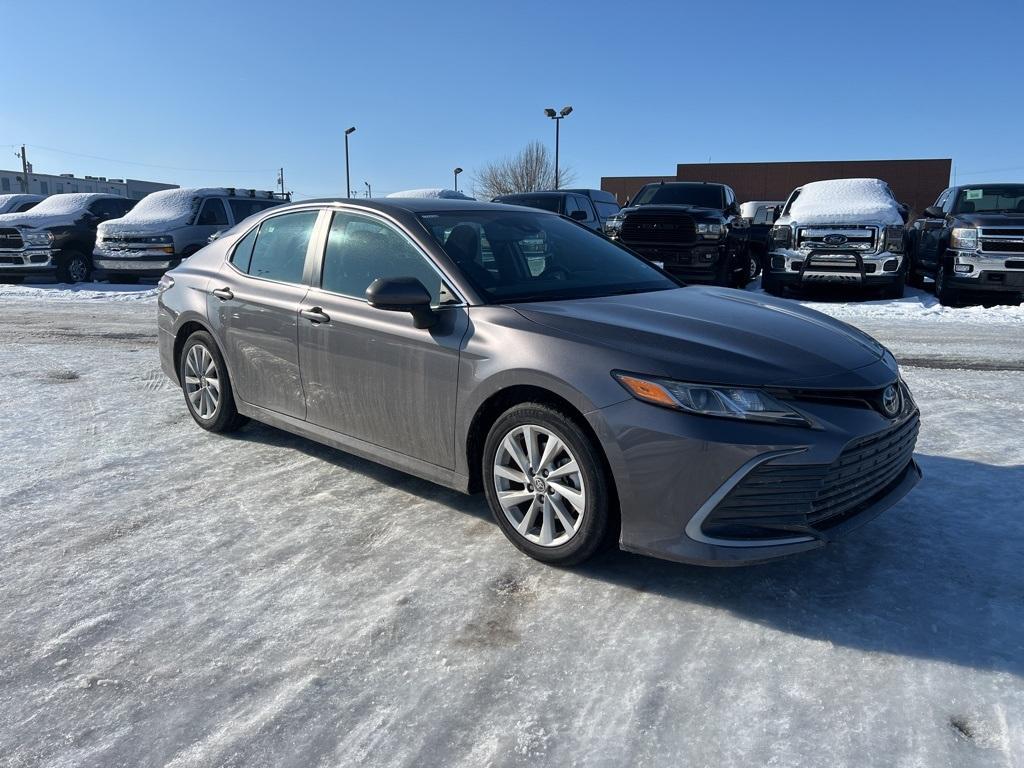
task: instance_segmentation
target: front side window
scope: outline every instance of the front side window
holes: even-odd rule
[[[232,256],[232,263],[240,270],[254,277],[290,283],[301,283],[308,246],[317,217],[318,211],[304,211],[267,218],[262,224],[239,241]]]
[[[434,306],[455,300],[452,292],[445,287],[439,273],[410,239],[388,224],[368,216],[344,212],[334,214],[329,232],[322,269],[321,286],[324,290],[363,300],[368,287],[378,278],[414,277],[427,288]]]
[[[588,199],[578,195],[576,198],[577,207],[587,215],[584,221],[593,222],[595,217],[591,206]]]
[[[618,213],[621,208],[615,203],[600,201],[593,201],[600,215],[605,218],[612,216]]]
[[[1024,213],[1024,185],[1006,184],[1002,185],[986,185],[961,189],[955,202],[953,213],[996,212]]]
[[[226,226],[228,222],[227,214],[221,199],[217,198],[209,198],[204,202],[197,219],[197,225],[206,226]]]
[[[421,221],[478,292],[490,303],[586,298],[665,290],[679,287],[677,283],[639,257],[590,230],[551,214],[525,209],[521,212],[472,210],[421,214]]]

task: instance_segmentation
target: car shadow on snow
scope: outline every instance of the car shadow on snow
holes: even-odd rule
[[[1020,515],[1024,492],[1024,466],[999,466],[959,459],[918,454],[925,478],[904,500],[872,522],[831,546],[764,565],[729,568],[689,566],[612,550],[567,574],[615,584],[629,590],[716,608],[787,633],[867,651],[915,657],[1024,676],[1024,516]],[[483,520],[492,520],[482,495],[468,496],[306,439],[264,425],[254,424],[232,435],[238,439],[291,448],[399,490]],[[509,546],[509,557],[520,556]]]
[[[1024,517],[1021,513],[1024,490],[1024,466],[999,466],[948,457],[917,455],[925,477],[910,495],[877,519],[831,546],[765,565],[733,568],[683,566],[620,552],[609,553],[580,569],[589,577],[640,591],[712,606],[784,632],[867,651],[908,656],[1024,676]]]

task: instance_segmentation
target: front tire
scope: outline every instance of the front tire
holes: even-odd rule
[[[564,413],[542,404],[526,403],[508,409],[491,427],[485,443],[482,462],[482,477],[489,506],[502,532],[518,549],[541,562],[562,566],[576,565],[590,558],[609,541],[614,505],[604,463],[597,447],[586,433]]]
[[[92,266],[91,259],[81,252],[75,251],[66,251],[62,256],[61,262],[56,271],[57,282],[73,284],[87,282],[91,280]]]
[[[946,306],[954,306],[959,303],[960,297],[959,291],[949,286],[948,281],[948,270],[945,261],[942,261],[938,268],[935,279],[935,295],[941,305]]]
[[[774,296],[783,296],[783,289],[781,283],[774,277],[770,270],[766,268],[761,272],[761,285],[765,292]]]
[[[897,278],[895,282],[885,288],[883,294],[886,299],[899,299],[904,298],[905,294],[906,279],[906,275],[902,275]]]
[[[211,432],[230,432],[242,425],[247,420],[237,412],[233,396],[233,392],[225,363],[211,335],[204,331],[196,331],[185,341],[179,361],[179,377],[188,410],[198,425]]]

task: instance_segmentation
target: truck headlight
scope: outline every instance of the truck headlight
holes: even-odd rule
[[[633,397],[645,402],[672,409],[700,415],[801,426],[809,426],[808,420],[778,399],[759,389],[687,383],[658,377],[650,377],[613,370],[612,375]]]
[[[976,251],[978,246],[977,228],[966,228],[956,227],[952,229],[950,244],[952,249],[967,251]]]
[[[783,248],[787,249],[791,247],[792,241],[792,232],[790,227],[786,225],[778,225],[772,227],[770,235],[770,244],[772,248]]]
[[[48,247],[53,243],[54,237],[52,233],[48,231],[23,231],[22,236],[24,243],[29,246],[42,247]]]
[[[902,253],[904,250],[904,227],[899,225],[887,226],[884,233],[886,250],[893,253]]]
[[[708,238],[716,238],[721,236],[725,231],[725,226],[721,224],[711,224],[699,223],[697,226],[697,233]]]
[[[605,220],[604,231],[606,235],[617,235],[622,228],[625,218],[624,216],[614,215]]]

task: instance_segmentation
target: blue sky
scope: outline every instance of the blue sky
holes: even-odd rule
[[[351,139],[353,188],[370,180],[375,194],[421,186],[450,186],[452,167],[462,166],[464,188],[480,164],[515,152],[532,139],[553,144],[554,128],[542,109],[570,104],[576,109],[562,124],[562,159],[575,170],[579,185],[598,186],[601,175],[672,174],[677,162],[953,157],[959,181],[1024,179],[1023,3],[861,2],[652,3],[640,2],[330,2],[18,3],[2,0],[4,15],[30,34],[7,41],[26,55],[6,59],[0,126],[1,169],[17,167],[14,146],[26,143],[36,171],[136,177],[182,184],[273,187],[278,166],[284,166],[287,185],[300,197],[344,193],[343,128],[358,127]]]

